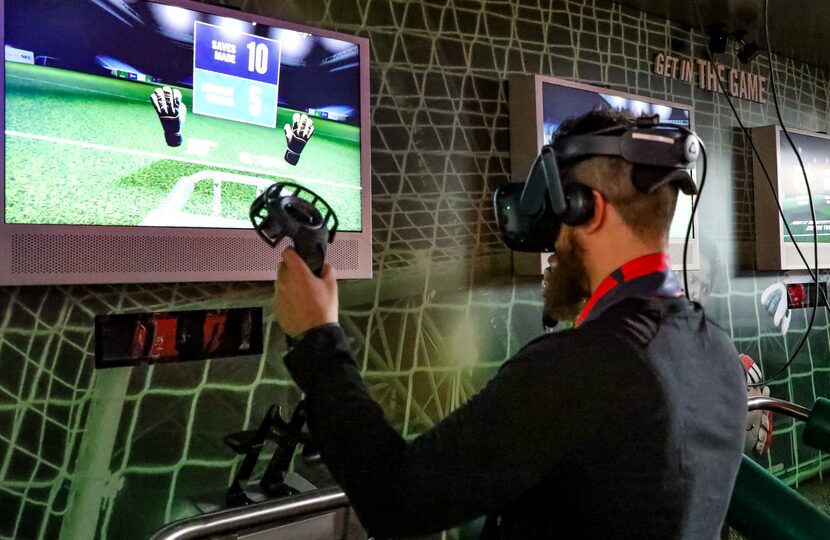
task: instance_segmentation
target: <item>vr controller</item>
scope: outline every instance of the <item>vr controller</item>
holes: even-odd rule
[[[250,211],[250,219],[257,233],[273,248],[286,236],[292,240],[296,251],[315,275],[320,276],[322,272],[327,244],[333,242],[339,223],[335,213],[329,204],[313,191],[293,183],[284,182],[271,185],[253,201]]]
[[[591,187],[576,181],[563,182],[562,171],[582,160],[594,156],[612,156],[619,157],[635,165],[634,185],[640,192],[649,193],[668,183],[674,183],[687,195],[697,194],[697,187],[687,170],[692,168],[700,154],[700,143],[696,135],[686,128],[670,124],[659,124],[659,116],[642,117],[629,124],[616,126],[585,134],[557,137],[552,144],[543,147],[524,183],[514,182],[499,187],[494,194],[494,207],[502,241],[512,250],[523,252],[555,252],[554,245],[562,224],[577,226],[590,220],[593,215],[593,193]]]
[[[226,444],[245,457],[226,496],[226,502],[230,508],[255,502],[255,495],[260,491],[269,497],[281,497],[298,491],[289,485],[287,474],[298,444],[303,444],[303,457],[310,462],[320,459],[308,434],[302,431],[305,423],[305,404],[301,400],[292,413],[290,422],[286,423],[277,411],[272,407],[258,429],[231,434],[225,440]],[[321,276],[327,245],[333,241],[339,224],[336,214],[328,203],[313,191],[293,183],[284,182],[271,185],[251,203],[250,218],[257,233],[273,248],[287,236],[291,239],[297,252],[316,276]],[[256,482],[251,482],[251,475],[268,438],[277,443],[277,447],[262,478]],[[289,348],[293,345],[292,339],[286,335]]]

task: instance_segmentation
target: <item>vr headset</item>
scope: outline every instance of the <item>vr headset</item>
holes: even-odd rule
[[[563,173],[567,168],[584,159],[595,156],[616,156],[634,164],[633,182],[638,192],[649,193],[668,183],[676,184],[682,192],[688,195],[697,195],[697,187],[689,173],[700,153],[700,145],[696,135],[684,127],[659,123],[659,116],[643,116],[630,123],[611,127],[585,134],[556,137],[551,144],[543,147],[524,183],[509,183],[498,188],[494,195],[494,203],[501,239],[511,250],[525,252],[555,252],[554,245],[562,224],[576,226],[586,223],[594,216],[593,188],[574,180],[564,181]]]

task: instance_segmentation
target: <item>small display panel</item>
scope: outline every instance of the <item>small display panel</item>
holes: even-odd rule
[[[263,320],[261,308],[236,308],[232,309],[145,313],[139,314],[100,315],[95,317],[95,368],[119,367],[151,363],[161,363],[252,355],[261,355],[263,350]]]

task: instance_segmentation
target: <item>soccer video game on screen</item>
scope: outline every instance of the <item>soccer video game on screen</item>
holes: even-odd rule
[[[810,183],[816,218],[816,234],[819,243],[830,244],[830,140],[796,133],[790,133],[804,164],[803,171],[789,143],[782,133],[779,138],[779,152],[781,156],[778,169],[780,198],[784,215],[796,240],[800,242],[812,242],[814,237],[813,223],[807,187],[804,178],[805,171]],[[781,234],[784,242],[791,243],[792,240],[782,225]]]
[[[341,230],[360,231],[360,73],[358,44],[144,1],[77,0],[69,10],[64,0],[5,0],[5,32],[5,222],[12,224],[48,224],[235,228],[251,226],[248,216],[251,203],[267,186],[280,181],[293,181],[320,194],[337,212]]]

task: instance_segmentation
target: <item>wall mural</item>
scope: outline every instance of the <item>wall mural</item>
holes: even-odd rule
[[[248,1],[234,4],[246,10],[368,37],[372,42],[374,279],[341,284],[342,320],[369,387],[394,424],[409,438],[427,429],[481,387],[513,352],[541,331],[540,279],[511,277],[509,255],[497,239],[491,200],[492,188],[507,180],[510,169],[506,78],[512,73],[540,73],[693,105],[697,129],[710,153],[710,173],[700,215],[702,270],[692,276],[694,289],[712,318],[730,333],[738,348],[769,374],[781,367],[806,327],[808,310],[793,310],[782,316],[766,291],[783,280],[783,274],[752,271],[754,218],[751,154],[723,98],[687,83],[651,73],[653,54],[681,48],[675,55],[692,57],[703,51],[703,35],[606,1],[501,3],[364,0]],[[230,484],[237,459],[221,442],[225,434],[256,425],[272,403],[292,407],[300,398],[280,360],[285,338],[267,321],[263,357],[245,357],[94,371],[93,328],[95,314],[261,306],[270,321],[272,284],[266,283],[191,284],[0,288],[0,538],[144,538],[165,523],[195,513]],[[829,104],[826,72],[778,57],[775,61],[786,122],[808,130],[827,130]],[[825,309],[820,309],[810,338],[787,376],[768,384],[772,396],[810,405],[817,396],[830,394],[830,330]],[[826,466],[827,458],[797,442],[800,431],[788,419],[776,417],[773,447],[760,461],[790,483],[811,477]],[[735,103],[748,126],[774,122],[772,104]],[[757,61],[744,69],[768,78],[766,67]]]

